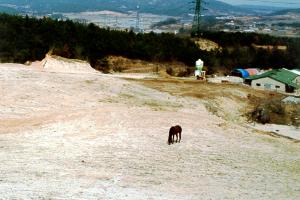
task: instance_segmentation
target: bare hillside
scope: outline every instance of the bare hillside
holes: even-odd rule
[[[75,73],[48,71],[43,68],[12,64],[0,64],[0,192],[0,199],[163,199],[300,199],[300,147],[298,142],[282,138],[276,138],[251,129],[243,123],[239,125],[212,114],[207,109],[207,105],[200,99],[152,88],[141,82],[131,81],[112,75],[106,75],[99,73]],[[179,123],[183,129],[182,142],[172,145],[166,145],[169,127]]]

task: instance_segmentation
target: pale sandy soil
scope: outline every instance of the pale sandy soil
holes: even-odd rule
[[[255,123],[253,127],[259,130],[262,130],[267,131],[278,134],[284,136],[292,138],[300,141],[300,127],[289,126],[285,125],[269,124],[262,125],[262,124]]]
[[[200,101],[191,97],[173,96],[117,77],[94,73],[76,74],[48,72],[13,64],[0,64],[0,199],[154,199],[300,199],[300,143],[283,138],[278,138],[263,134],[248,127],[227,122],[209,113]],[[183,138],[180,144],[166,145],[169,126],[179,124],[183,127]]]

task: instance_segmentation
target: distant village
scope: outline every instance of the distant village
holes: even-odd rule
[[[140,13],[132,12],[128,14],[110,11],[98,11],[96,12],[66,13],[57,13],[47,14],[46,17],[48,17],[60,20],[65,20],[70,19],[82,23],[88,23],[92,22],[100,27],[118,30],[133,30],[136,32],[154,32],[156,33],[169,32],[177,34],[183,29],[191,29],[192,22],[193,18],[191,16],[187,18],[185,17],[175,17],[164,15],[158,15],[146,13]],[[239,32],[269,34],[274,36],[293,37],[300,37],[299,14],[294,15],[272,16],[236,16],[232,15],[220,16],[215,16],[213,21],[207,22],[206,17],[210,18],[213,16],[203,16],[203,22],[205,29],[210,30],[229,32]],[[171,18],[175,22],[169,24],[163,22],[168,22]],[[45,15],[35,17],[41,18],[46,16]],[[161,23],[160,27],[155,25]],[[27,13],[30,17],[33,14]]]
[[[227,32],[251,32],[274,35],[275,36],[296,37],[300,37],[299,16],[293,16],[271,17],[260,17],[246,16],[242,17],[228,16],[223,17],[215,17],[222,23],[218,23],[214,28]]]

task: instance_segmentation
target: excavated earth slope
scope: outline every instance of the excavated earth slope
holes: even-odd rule
[[[300,199],[300,144],[283,138],[276,138],[262,134],[251,129],[225,121],[209,113],[201,102],[191,97],[181,97],[151,89],[133,82],[129,82],[119,77],[97,73],[61,73],[14,64],[0,64],[0,199],[155,199]],[[179,123],[183,129],[183,142],[172,145],[166,145],[169,127]]]

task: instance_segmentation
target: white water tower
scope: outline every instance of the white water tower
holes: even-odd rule
[[[196,77],[200,77],[202,73],[201,73],[203,68],[204,62],[200,59],[199,58],[196,62],[195,71],[195,75]]]

